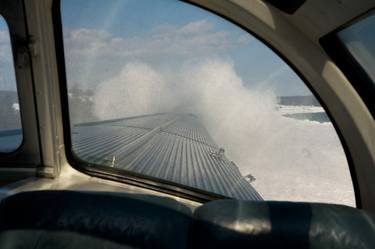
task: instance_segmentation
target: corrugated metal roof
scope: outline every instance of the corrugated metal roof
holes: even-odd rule
[[[189,114],[155,114],[129,118],[105,121],[74,126],[72,135],[73,143],[73,148],[76,154],[82,159],[92,163],[128,170],[181,184],[238,199],[253,200],[263,199],[240,172],[236,165],[226,157],[213,140],[206,129],[195,115]]]

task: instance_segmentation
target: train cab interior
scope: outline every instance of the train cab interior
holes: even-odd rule
[[[375,248],[375,0],[367,0],[118,0],[102,1],[80,0],[0,0],[0,7],[0,215],[0,248],[62,248],[281,248],[318,249],[327,248],[366,249]],[[285,151],[301,149],[302,164],[306,162],[321,163],[312,151],[303,147],[274,141],[285,137],[268,122],[259,124],[259,133],[265,126],[272,134],[266,145],[276,149],[271,153],[263,147],[261,136],[253,135],[256,118],[240,127],[234,114],[243,118],[255,106],[264,113],[267,105],[257,106],[259,100],[265,100],[272,95],[259,94],[262,84],[258,84],[252,100],[241,101],[241,112],[227,112],[244,94],[233,95],[243,88],[239,78],[260,71],[256,64],[262,65],[263,56],[253,56],[251,65],[247,63],[247,44],[254,44],[255,40],[274,54],[297,76],[320,105],[311,107],[313,122],[297,121],[307,127],[303,134],[313,133],[307,143],[331,149],[333,142],[316,143],[314,137],[327,137],[325,130],[334,131],[344,159],[321,160],[333,164],[345,161],[342,171],[347,170],[350,189],[340,192],[334,183],[342,178],[341,171],[333,172],[330,168],[314,171],[313,164],[306,168],[309,173],[302,177],[296,175],[299,169],[291,167],[292,174],[279,173],[265,182],[261,170],[246,171],[240,164],[243,155],[249,154],[252,160],[258,157],[274,165],[283,164]],[[305,90],[296,90],[279,101],[276,110],[271,100],[269,111],[288,110],[271,123],[293,127],[290,134],[300,132],[300,126],[292,126],[299,116],[289,112],[301,98],[292,97]],[[302,199],[308,193],[286,189],[283,193],[296,198],[275,198],[266,192],[279,181],[300,184],[301,189],[309,189],[318,198]],[[249,149],[238,155],[221,147],[228,135],[237,134],[236,141],[251,140],[255,151],[257,146],[263,148],[256,153]],[[197,91],[185,86],[197,81],[235,82],[226,91],[219,91],[221,84],[199,86]],[[225,119],[237,133],[226,127],[219,137],[209,125]],[[333,176],[332,184],[311,180],[316,172]],[[210,116],[219,115],[220,119],[197,121],[203,112],[192,111],[196,104]],[[123,116],[108,114],[136,102]],[[160,89],[172,92],[170,99],[153,96]],[[349,192],[352,199],[346,202],[331,199]],[[175,103],[175,99],[183,99],[192,106],[186,109]],[[324,110],[330,126],[319,119],[318,110]],[[86,104],[92,101],[95,114],[103,118],[95,119]],[[331,158],[337,153],[322,149],[321,155]],[[113,88],[111,93],[99,85],[104,81]],[[264,79],[272,82],[274,75],[269,71]],[[202,101],[200,97],[212,93],[212,99]],[[87,87],[82,90],[76,86],[85,81]],[[239,61],[222,62],[229,56]],[[165,87],[165,82],[173,82],[172,87]],[[210,60],[196,58],[211,55]],[[298,138],[290,138],[290,143],[298,142]],[[252,35],[250,40],[239,32]],[[277,74],[283,74],[286,69],[282,67]],[[162,113],[156,105],[164,106]],[[244,137],[250,129],[251,137]],[[273,173],[268,168],[264,175]],[[288,165],[299,162],[291,160]],[[187,56],[189,61],[181,62]],[[174,113],[183,109],[184,113]]]

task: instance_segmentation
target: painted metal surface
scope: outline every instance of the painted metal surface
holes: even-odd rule
[[[195,115],[189,114],[155,114],[128,118],[77,125],[73,127],[72,132],[73,149],[80,158],[92,163],[123,169],[158,178],[238,199],[249,200],[261,200],[262,198],[241,173],[235,164],[224,155],[224,151],[217,146],[206,129]]]

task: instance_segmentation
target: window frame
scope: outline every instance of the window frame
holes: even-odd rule
[[[57,62],[60,87],[65,147],[66,157],[70,165],[77,170],[92,176],[125,183],[154,190],[204,203],[211,200],[220,199],[232,199],[229,197],[220,195],[173,182],[140,174],[126,170],[120,170],[91,163],[82,160],[75,155],[72,146],[70,121],[69,110],[69,104],[65,64],[64,45],[62,29],[61,6],[61,0],[53,0],[52,10]],[[275,48],[259,35],[231,18],[197,3],[186,0],[178,0],[189,5],[202,9],[219,17],[222,18],[245,31],[261,42],[273,52],[293,70],[318,101],[331,121],[342,146],[348,165],[353,187],[356,207],[361,209],[361,200],[357,178],[353,161],[349,149],[343,136],[336,123],[335,119],[318,93],[313,89],[311,85],[299,70],[289,61],[287,57]]]
[[[15,79],[14,83],[16,87],[16,94],[19,106],[20,106],[20,99],[16,76],[16,71],[15,62],[14,58],[15,58],[13,51],[12,44],[12,39],[10,30],[10,26],[8,22],[5,18],[1,13],[1,9],[0,11],[0,15],[3,19],[7,27],[7,31],[9,36],[9,41],[10,41],[9,45],[11,52],[11,57],[12,63],[11,67],[13,67],[13,71]],[[9,129],[4,131],[0,131],[0,133],[4,133],[8,131],[10,132],[14,132],[20,130],[21,136],[21,141],[16,148],[10,151],[5,152],[0,150],[0,157],[15,153],[21,148],[24,142],[24,135],[22,121],[22,112],[20,107],[19,110],[19,119],[21,123],[21,128],[19,129]]]
[[[22,141],[19,147],[12,152],[0,153],[0,183],[3,184],[24,178],[36,175],[37,168],[41,163],[40,144],[36,112],[35,95],[31,70],[32,66],[29,53],[29,39],[26,26],[24,7],[24,2],[21,0],[5,0],[0,2],[0,13],[4,19],[8,26],[9,31],[15,76],[18,100],[20,108],[20,115],[22,131]]]
[[[10,155],[15,154],[20,150],[24,143],[24,134],[22,120],[22,115],[23,115],[21,110],[20,97],[17,80],[16,71],[16,62],[15,60],[16,56],[13,49],[13,43],[10,25],[8,21],[4,15],[2,13],[1,6],[0,9],[0,15],[3,19],[7,26],[9,36],[10,44],[9,44],[11,51],[12,61],[12,65],[15,78],[16,93],[19,105],[20,106],[19,117],[21,123],[21,127],[20,129],[21,133],[22,137],[21,141],[17,147],[11,151],[8,152],[0,151],[0,157],[4,157]],[[9,129],[9,131],[14,131],[19,129]]]
[[[36,111],[35,94],[31,63],[28,44],[29,44],[29,38],[26,25],[25,12],[24,4],[23,0],[5,0],[0,2],[0,13],[4,19],[8,26],[9,31],[15,77],[16,82],[18,99],[20,110],[20,115],[22,130],[22,141],[19,147],[14,151],[7,153],[0,153],[0,185],[4,185],[27,178],[36,176],[38,167],[42,164],[41,158],[38,121]]]

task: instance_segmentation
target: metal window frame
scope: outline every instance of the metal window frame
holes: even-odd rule
[[[0,182],[5,183],[24,178],[36,175],[37,167],[41,165],[41,157],[39,148],[40,144],[39,137],[39,131],[35,102],[35,91],[33,81],[29,49],[30,40],[28,34],[25,17],[25,10],[23,0],[5,0],[0,2],[0,13],[4,18],[8,25],[10,34],[16,80],[21,119],[23,138],[22,142],[18,149],[10,153],[0,153]]]

